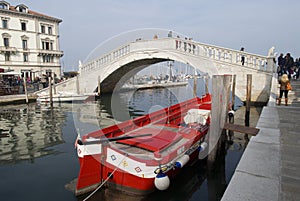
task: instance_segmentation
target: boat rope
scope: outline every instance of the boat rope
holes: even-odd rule
[[[124,157],[116,167],[110,175],[102,182],[100,186],[95,189],[91,194],[86,197],[83,201],[86,201],[87,200],[92,196],[106,183],[116,171],[117,171],[124,160],[128,155],[126,152]]]

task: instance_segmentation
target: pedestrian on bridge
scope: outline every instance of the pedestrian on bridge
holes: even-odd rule
[[[289,88],[290,84],[290,79],[289,81],[288,76],[287,74],[283,74],[280,80],[279,79],[280,89],[280,93],[278,101],[278,105],[281,105],[281,100],[283,96],[284,93],[285,99],[285,104],[287,107],[288,103],[288,91],[292,89]]]
[[[243,53],[241,56],[241,64],[244,65],[245,59],[245,55]],[[244,47],[240,47],[242,48],[239,50],[243,52],[244,51]]]

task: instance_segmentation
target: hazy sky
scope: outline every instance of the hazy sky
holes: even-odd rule
[[[237,0],[137,0],[88,0],[84,1],[74,0],[6,0],[12,5],[25,4],[31,10],[49,15],[64,20],[60,25],[60,38],[61,50],[65,52],[62,61],[65,71],[77,69],[79,60],[84,61],[91,51],[104,41],[119,34],[132,30],[146,28],[158,28],[170,30],[192,37],[195,41],[239,50],[241,46],[245,47],[245,51],[256,54],[267,55],[269,48],[275,46],[275,52],[284,53],[290,52],[294,58],[300,58],[300,27],[299,23],[300,17],[300,0],[249,0],[245,1]]]

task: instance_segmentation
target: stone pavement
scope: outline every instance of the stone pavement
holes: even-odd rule
[[[300,200],[300,123],[300,80],[292,82],[293,89],[289,96],[289,106],[278,106],[277,109],[279,118],[280,140],[280,171],[280,191],[279,200],[287,201],[288,200]]]
[[[300,130],[299,122],[300,118],[300,80],[292,80],[292,84],[293,90],[289,92],[289,101],[288,106],[282,105],[279,106],[275,104],[276,98],[276,94],[278,94],[277,82],[273,80],[273,95],[271,92],[270,100],[268,106],[264,107],[256,127],[260,129],[258,135],[251,138],[249,143],[241,159],[229,184],[222,198],[222,201],[258,200],[261,201],[296,201],[300,200]]]

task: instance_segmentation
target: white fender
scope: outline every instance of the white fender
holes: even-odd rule
[[[201,143],[201,144],[199,148],[198,160],[199,159],[204,159],[208,154],[208,144],[205,142]]]
[[[155,187],[159,190],[163,190],[162,191],[167,189],[168,188],[170,184],[170,180],[168,176],[167,175],[163,173],[159,173],[159,175],[158,173],[154,180]]]
[[[182,168],[186,163],[187,165],[187,161],[188,162],[190,158],[188,154],[187,156],[186,154],[182,156],[176,160],[175,165],[177,168]]]

